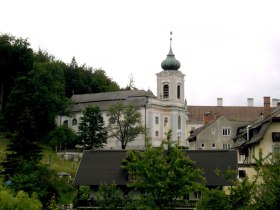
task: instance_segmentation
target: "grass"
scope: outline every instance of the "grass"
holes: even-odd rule
[[[43,156],[41,162],[41,163],[48,164],[52,170],[53,169],[56,173],[60,172],[63,172],[70,173],[72,178],[74,177],[78,168],[79,164],[79,162],[77,162],[65,160],[61,158],[57,155],[55,151],[54,151],[48,146],[47,145],[43,145]],[[5,150],[9,142],[9,140],[5,138],[3,133],[0,133],[0,162],[3,162],[5,158],[6,154],[6,152]]]
[[[79,164],[79,162],[69,161],[70,160],[65,160],[56,154],[56,152],[54,151],[49,147],[45,145],[43,147],[43,157],[41,161],[41,162],[45,164],[49,164],[50,168],[53,169],[56,173],[61,172],[63,172],[70,173],[72,177],[74,177],[78,168]]]

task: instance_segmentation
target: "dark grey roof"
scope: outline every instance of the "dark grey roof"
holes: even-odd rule
[[[234,148],[237,148],[246,144],[247,145],[249,145],[259,143],[264,136],[272,121],[276,119],[280,120],[279,118],[280,111],[280,107],[274,109],[272,109],[271,114],[265,118],[260,120],[258,120],[251,124],[247,124],[250,125],[249,130],[250,135],[250,139],[248,140],[246,139],[247,135],[247,131],[246,126],[242,126],[239,133],[238,133],[236,137],[234,137],[235,142],[234,144]],[[256,134],[252,136],[251,131],[254,130],[257,132]]]
[[[204,173],[204,175],[206,179],[206,185],[209,186],[228,186],[233,184],[230,181],[225,178],[226,174],[229,169],[235,171],[236,173],[238,169],[237,152],[236,150],[186,150],[186,154],[188,155],[190,159],[196,162],[196,167],[202,169]],[[220,175],[217,175],[217,170],[221,171]]]
[[[126,185],[127,183],[125,172],[121,167],[122,161],[125,158],[126,152],[125,150],[93,150],[91,151],[85,151],[81,160],[74,182],[75,185],[100,185],[101,183],[105,183],[109,184],[114,182],[118,185]],[[206,178],[206,184],[209,186],[225,186],[230,185],[228,180],[227,180],[222,176],[217,176],[215,172],[217,169],[221,171],[221,174],[225,175],[225,173],[229,168],[233,170],[237,171],[237,155],[236,151],[232,150],[221,150],[223,151],[215,150],[208,151],[202,150],[198,151],[184,150],[189,157],[189,158],[196,162],[196,166],[202,169]]]
[[[73,108],[73,111],[80,111],[84,109],[89,106],[97,106],[99,107],[101,111],[106,111],[112,105],[119,102],[127,104],[133,104],[141,107],[147,104],[147,97],[156,97],[148,91],[147,92],[143,90],[127,90],[125,91],[105,92],[101,93],[87,94],[74,95],[70,98],[74,101],[75,104]]]
[[[106,101],[123,100],[127,99],[129,97],[134,97],[147,96],[147,92],[143,90],[127,90],[123,91],[107,92],[98,93],[74,95],[70,98],[77,103],[84,103],[102,101]]]
[[[118,185],[126,185],[127,183],[124,170],[120,167],[125,156],[125,151],[121,150],[92,150],[90,151],[84,151],[74,182],[75,185],[98,185],[106,183],[111,185],[114,181]]]

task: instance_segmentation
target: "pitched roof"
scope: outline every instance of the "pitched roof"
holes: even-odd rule
[[[197,128],[190,132],[190,136],[188,138],[189,142],[191,142],[195,140],[196,140],[196,136],[205,129],[220,118],[222,116],[224,115],[222,115],[216,118],[217,119],[212,120],[206,124],[205,124],[201,127]]]
[[[235,141],[234,147],[236,148],[246,144],[247,145],[255,144],[262,140],[264,136],[272,121],[275,120],[280,120],[280,107],[278,107],[273,109],[272,108],[271,114],[265,118],[264,119],[256,120],[254,123],[250,124],[249,125],[249,133],[251,133],[250,130],[255,130],[258,132],[254,135],[249,137],[251,137],[248,142],[247,138],[246,140],[247,134],[247,126],[243,126],[239,129],[240,131],[234,139]]]
[[[187,108],[189,115],[189,121],[192,122],[202,122],[203,120],[203,115],[208,112],[212,112],[218,115],[223,115],[228,119],[234,121],[250,122],[258,119],[263,111],[263,107],[259,107],[231,106],[188,106]]]
[[[102,112],[103,111],[108,110],[109,107],[114,104],[118,102],[126,103],[130,103],[139,106],[144,106],[147,102],[146,96],[147,97],[153,97],[155,96],[148,91],[140,90],[124,90],[126,91],[105,92],[101,93],[85,94],[74,95],[70,98],[74,101],[75,104],[73,108],[73,111],[80,111],[91,105],[98,106]]]
[[[109,184],[114,182],[118,185],[127,185],[126,175],[125,171],[121,167],[122,162],[126,154],[126,150],[93,150],[91,151],[84,151],[74,182],[75,185],[99,185],[105,183]],[[206,179],[206,184],[209,186],[223,186],[230,185],[228,180],[222,176],[218,176],[215,172],[218,168],[221,172],[224,176],[226,172],[229,168],[233,170],[237,170],[237,156],[236,151],[232,150],[225,150],[205,151],[207,150],[199,151],[195,151],[185,150],[186,154],[191,159],[196,162],[196,167],[201,168],[204,172]]]

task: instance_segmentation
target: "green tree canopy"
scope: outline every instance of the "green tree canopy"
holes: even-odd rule
[[[27,40],[28,39],[17,38],[8,34],[0,34],[0,102],[0,112],[4,111],[7,100],[10,93],[15,82],[16,77],[19,76],[24,75],[32,69],[33,63],[33,51],[30,47],[30,45]]]
[[[141,124],[141,114],[142,113],[138,112],[138,107],[134,105],[130,104],[129,105],[125,105],[122,103],[118,103],[113,105],[109,108],[107,115],[113,123],[111,123],[108,127],[109,132],[110,130],[110,137],[117,138],[117,140],[121,142],[121,145],[122,149],[125,149],[128,143],[134,141],[136,137],[140,134],[144,132],[144,128]]]
[[[96,93],[103,92],[115,91],[120,90],[120,89],[119,85],[110,78],[107,76],[105,71],[101,69],[94,69],[85,65],[79,66],[77,62],[76,61],[75,57],[73,57],[71,62],[67,67],[65,70],[66,88],[66,97],[70,97],[74,94]]]
[[[107,131],[104,125],[104,122],[103,117],[100,111],[99,107],[93,106],[91,106],[86,108],[83,112],[83,116],[81,118],[81,122],[79,125],[79,137],[84,147],[84,149],[102,148],[107,142]]]
[[[134,151],[128,151],[124,166],[132,180],[130,187],[142,192],[146,192],[145,196],[142,197],[143,203],[145,203],[146,207],[164,209],[174,207],[176,201],[184,196],[189,195],[195,192],[199,192],[203,187],[203,181],[202,172],[198,169],[194,168],[194,162],[189,159],[183,151],[172,146],[168,142],[168,150],[164,150],[164,146],[157,148],[148,147],[144,152]]]

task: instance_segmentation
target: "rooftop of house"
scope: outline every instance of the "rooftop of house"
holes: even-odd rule
[[[258,143],[264,136],[271,123],[275,121],[279,122],[280,120],[280,107],[275,107],[277,108],[272,109],[270,115],[262,119],[257,120],[254,122],[245,126],[243,126],[238,129],[238,133],[234,139],[235,142],[234,147],[237,148],[244,145],[249,145]],[[247,133],[249,130],[249,139],[247,139]]]
[[[75,185],[86,185],[97,186],[105,183],[110,184],[114,182],[118,185],[126,185],[128,181],[124,170],[121,166],[126,154],[126,150],[93,150],[89,151],[84,151],[74,182]],[[221,150],[209,151],[205,150],[201,151],[196,151],[184,150],[187,156],[192,160],[196,162],[195,166],[202,169],[204,173],[206,180],[206,185],[211,186],[226,186],[231,185],[225,177],[226,172],[228,169],[237,170],[237,156],[236,151],[232,150]],[[220,176],[216,174],[217,169],[222,172]]]
[[[228,119],[232,121],[248,122],[252,122],[260,118],[264,108],[262,107],[256,107],[236,106],[188,106],[187,108],[189,115],[189,122],[198,123],[203,123],[203,118],[204,114],[208,112],[212,112],[218,115],[223,115]]]

